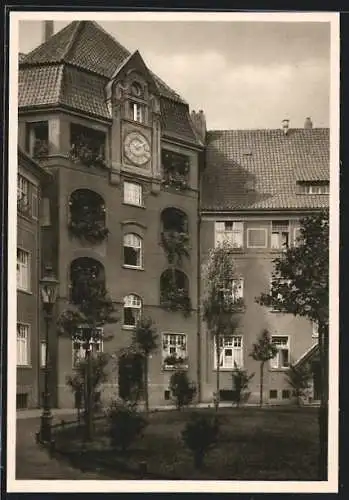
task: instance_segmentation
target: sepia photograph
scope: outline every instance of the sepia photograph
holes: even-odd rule
[[[213,491],[336,492],[338,487],[338,397],[339,53],[339,16],[335,13],[105,13],[11,12],[10,41],[9,218],[8,272],[8,487],[12,491]]]

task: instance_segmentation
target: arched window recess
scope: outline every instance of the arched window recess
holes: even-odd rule
[[[69,218],[69,229],[72,235],[78,238],[83,239],[94,244],[103,241],[107,236],[110,231],[106,228],[105,213],[105,206],[103,198],[94,191],[86,189],[79,189],[74,191],[71,195],[69,202],[70,217]]]

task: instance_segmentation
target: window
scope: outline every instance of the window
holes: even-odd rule
[[[215,247],[224,241],[228,241],[234,248],[243,248],[243,233],[244,227],[243,222],[231,221],[227,221],[223,222],[215,222]]]
[[[29,332],[30,326],[27,324],[17,323],[17,366],[29,366]]]
[[[233,298],[235,301],[243,298],[244,283],[244,279],[242,278],[238,278],[240,279],[233,279],[232,282],[232,294]]]
[[[71,146],[70,153],[70,158],[75,162],[80,162],[88,166],[95,165],[105,166],[105,158],[106,136],[105,132],[88,127],[83,126],[75,123],[70,123],[70,142]]]
[[[40,367],[42,368],[46,366],[46,353],[47,347],[46,342],[41,342],[40,345]]]
[[[17,248],[17,289],[24,291],[30,291],[30,256],[29,252],[27,252],[21,249]]]
[[[30,155],[37,159],[43,158],[47,156],[49,152],[49,144],[48,137],[49,133],[48,126],[48,122],[43,121],[39,122],[27,123],[27,133],[26,142],[27,140],[26,148]]]
[[[144,106],[138,103],[132,102],[130,104],[131,119],[137,122],[142,123],[144,122]]]
[[[239,368],[243,367],[243,353],[242,336],[225,336],[220,338],[220,353],[219,364],[220,368],[225,369],[234,369],[236,364]],[[217,367],[216,348],[214,345],[214,363],[216,369]]]
[[[273,249],[283,249],[289,247],[289,221],[272,221],[271,247]]]
[[[30,182],[22,175],[18,174],[17,179],[17,209],[19,213],[28,217],[38,218],[38,190],[36,186]]]
[[[130,233],[124,236],[124,265],[137,268],[141,268],[142,264],[142,238],[135,234]]]
[[[105,273],[104,266],[97,260],[87,257],[81,257],[72,261],[70,268],[70,301],[74,304],[79,305],[84,300],[90,300],[91,296],[91,288],[93,288],[96,294],[105,289]]]
[[[318,339],[319,335],[318,323],[314,321],[312,323],[312,338],[314,339]]]
[[[303,182],[299,183],[299,193],[302,194],[329,194],[329,182]]]
[[[301,234],[300,227],[298,226],[294,228],[293,235],[293,246],[299,246],[297,245],[301,244]]]
[[[270,390],[269,393],[269,398],[272,399],[277,399],[278,397],[278,391],[276,390]]]
[[[97,328],[100,337],[91,338],[88,343],[84,339],[75,337],[72,343],[72,363],[73,367],[76,367],[78,363],[86,357],[86,347],[94,355],[95,355],[103,351],[103,343],[102,338],[103,328]]]
[[[142,186],[139,184],[125,181],[124,184],[124,203],[125,203],[138,206],[142,206],[143,202],[142,197]]]
[[[28,408],[28,393],[17,393],[16,396],[16,409],[21,410],[19,409],[24,409]]]
[[[266,248],[267,246],[267,230],[264,228],[248,228],[247,231],[247,244],[248,248]]]
[[[175,364],[176,360],[181,361],[179,360],[185,361],[187,357],[187,338],[186,334],[164,333],[162,337],[163,343],[162,357],[165,365],[170,365]]]
[[[282,390],[282,399],[290,399],[290,390],[284,389],[286,390]]]
[[[278,351],[275,357],[270,360],[271,368],[276,369],[281,369],[289,367],[289,338],[286,336],[272,336],[271,339],[273,344],[277,347]]]
[[[140,297],[134,294],[130,294],[124,298],[124,303],[123,326],[131,328],[135,327],[138,320],[140,319],[142,310],[142,301]]]

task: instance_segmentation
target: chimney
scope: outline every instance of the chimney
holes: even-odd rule
[[[313,128],[313,124],[311,119],[312,118],[308,117],[305,119],[304,128],[304,129],[311,130]]]
[[[285,119],[283,120],[282,121],[282,128],[284,132],[284,133],[286,136],[289,130],[289,124],[290,120],[289,119]]]
[[[197,134],[202,142],[205,143],[206,135],[206,119],[203,110],[201,110],[198,112],[192,110],[190,115],[193,126]]]
[[[50,37],[54,34],[54,21],[44,21],[43,38],[43,43],[47,42]]]

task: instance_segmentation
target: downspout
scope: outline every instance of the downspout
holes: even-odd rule
[[[203,170],[204,151],[199,153],[198,172],[198,179],[197,177],[198,187],[197,214],[197,398],[200,403],[202,396],[201,379],[201,332],[201,263],[201,167]]]

